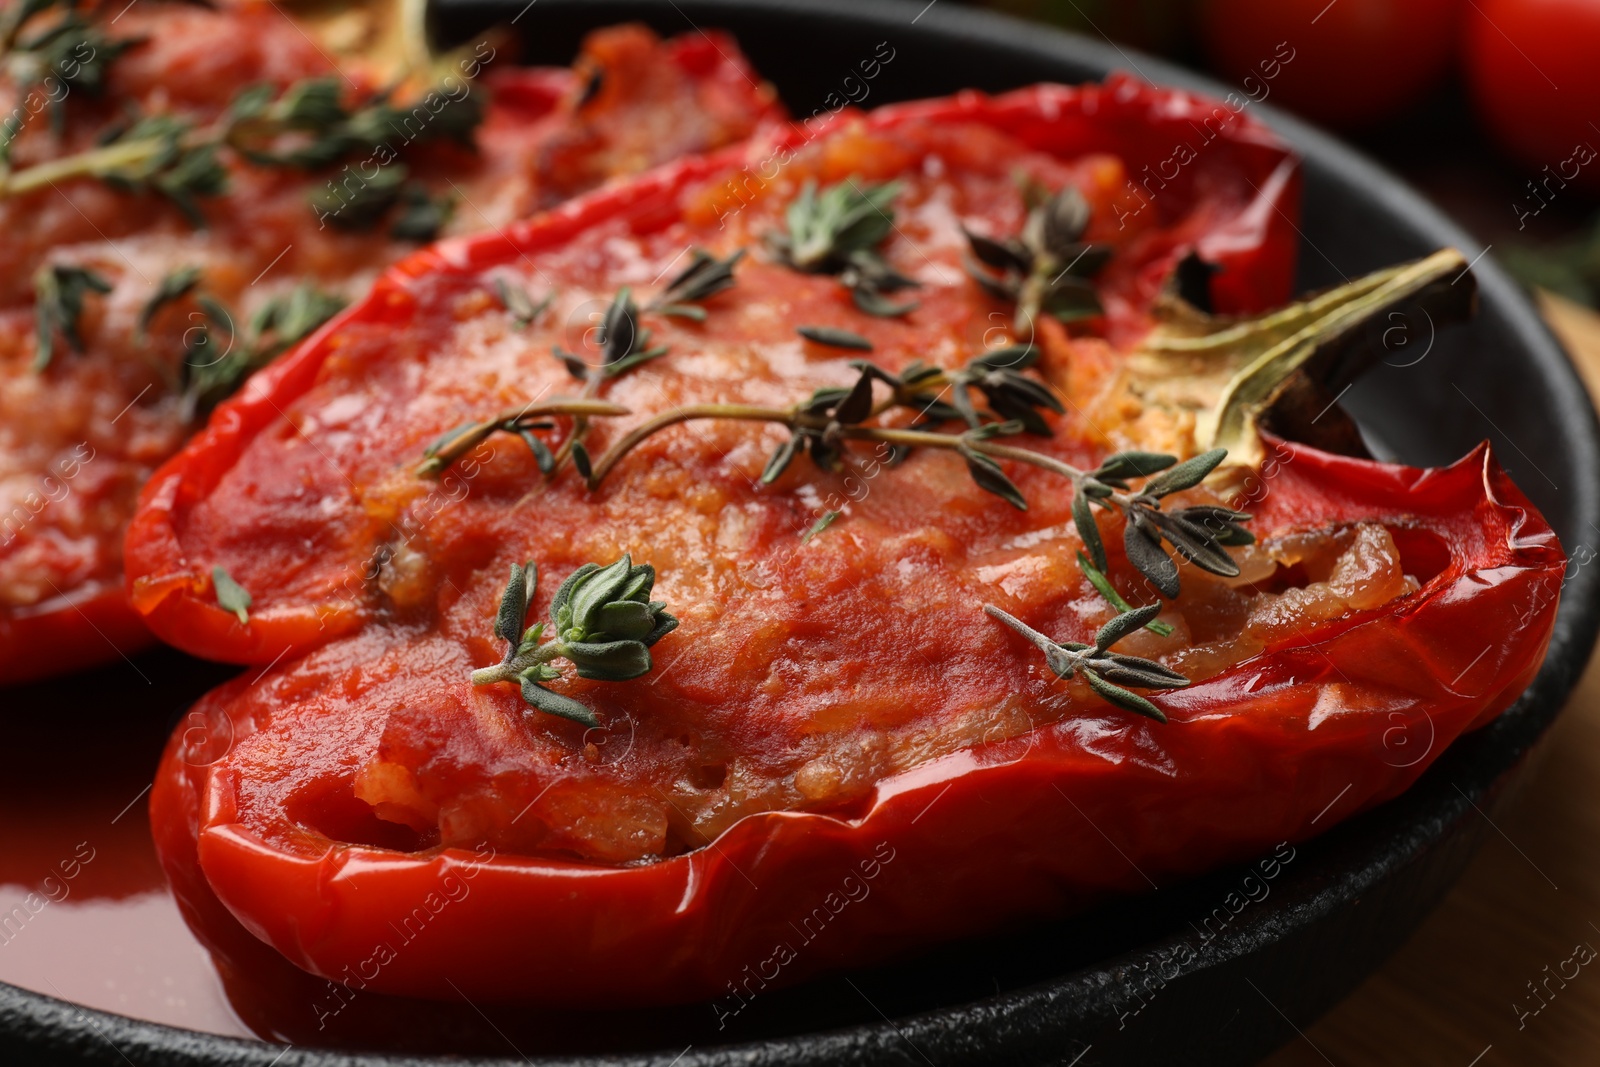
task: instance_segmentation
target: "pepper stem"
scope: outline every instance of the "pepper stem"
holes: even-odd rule
[[[1227,448],[1226,470],[1257,469],[1266,457],[1259,430],[1265,420],[1294,422],[1295,438],[1326,447],[1346,422],[1342,414],[1317,425],[1332,407],[1334,394],[1384,355],[1389,334],[1398,329],[1402,343],[1411,343],[1408,324],[1399,317],[1402,308],[1423,310],[1432,329],[1467,318],[1474,308],[1476,287],[1461,252],[1448,248],[1419,260],[1363,276],[1301,302],[1249,319],[1228,321],[1189,314],[1162,324],[1143,341],[1127,362],[1128,385],[1147,405],[1195,412],[1194,451]]]

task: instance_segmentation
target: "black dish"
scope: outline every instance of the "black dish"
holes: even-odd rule
[[[902,966],[816,982],[784,994],[719,1034],[709,1008],[596,1020],[586,1041],[551,1059],[525,1044],[485,1063],[660,1064],[1015,1064],[1248,1063],[1274,1048],[1344,995],[1399,945],[1458,877],[1487,829],[1482,813],[1515,777],[1526,753],[1555,717],[1588,658],[1600,619],[1600,573],[1577,567],[1567,583],[1548,660],[1529,691],[1493,725],[1454,744],[1407,794],[1301,847],[1265,899],[1246,907],[1208,940],[1196,931],[1247,871],[1225,871],[1058,924],[936,951]],[[825,107],[855,63],[887,39],[896,57],[873,83],[866,106],[975,88],[997,91],[1039,81],[1084,82],[1120,68],[1222,97],[1227,88],[1119,48],[996,16],[920,0],[667,0],[663,3],[557,0],[441,0],[434,17],[445,40],[515,16],[532,61],[566,62],[587,29],[635,18],[671,34],[702,26],[729,29],[798,117]],[[1474,263],[1483,305],[1477,321],[1434,339],[1422,328],[1344,398],[1378,452],[1417,464],[1452,461],[1484,437],[1572,550],[1600,528],[1600,429],[1580,381],[1523,295],[1489,258]],[[1477,252],[1468,236],[1398,181],[1329,137],[1263,106],[1251,105],[1301,151],[1307,175],[1298,290],[1313,289],[1448,245]],[[241,1041],[131,1020],[0,984],[0,1057],[9,1062],[280,1067],[443,1062],[402,1056],[359,1055]],[[192,663],[163,652],[150,660],[170,677],[191,676],[167,693],[162,710],[174,718],[195,687]]]

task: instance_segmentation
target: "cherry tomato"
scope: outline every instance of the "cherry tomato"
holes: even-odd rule
[[[1439,82],[1450,61],[1464,4],[1458,0],[1206,0],[1200,12],[1201,32],[1212,65],[1256,101],[1269,100],[1323,124],[1342,129],[1361,128],[1403,111]]]
[[[1600,164],[1593,164],[1600,141],[1600,67],[1595,58],[1600,46],[1600,4],[1590,0],[1475,0],[1464,25],[1463,56],[1468,80],[1478,112],[1499,142],[1533,168],[1550,168],[1533,178],[1543,201],[1570,181],[1600,191]]]

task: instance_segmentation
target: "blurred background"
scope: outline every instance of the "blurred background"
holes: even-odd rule
[[[1593,307],[1600,295],[1600,8],[1593,0],[990,0],[980,5],[1123,44],[1211,74],[1251,98],[1295,113],[1343,136],[1400,173],[1468,228],[1523,280]]]

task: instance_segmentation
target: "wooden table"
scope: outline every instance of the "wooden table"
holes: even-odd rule
[[[1600,957],[1584,967],[1573,962],[1600,949],[1600,723],[1600,660],[1597,656],[1584,675],[1567,709],[1540,745],[1518,791],[1492,816],[1495,829],[1459,884],[1398,954],[1343,1002],[1266,1062],[1266,1067],[1383,1067],[1387,1065],[1463,1067],[1600,1064]],[[1575,359],[1593,395],[1600,397],[1600,316],[1558,297],[1543,297],[1544,313]]]

